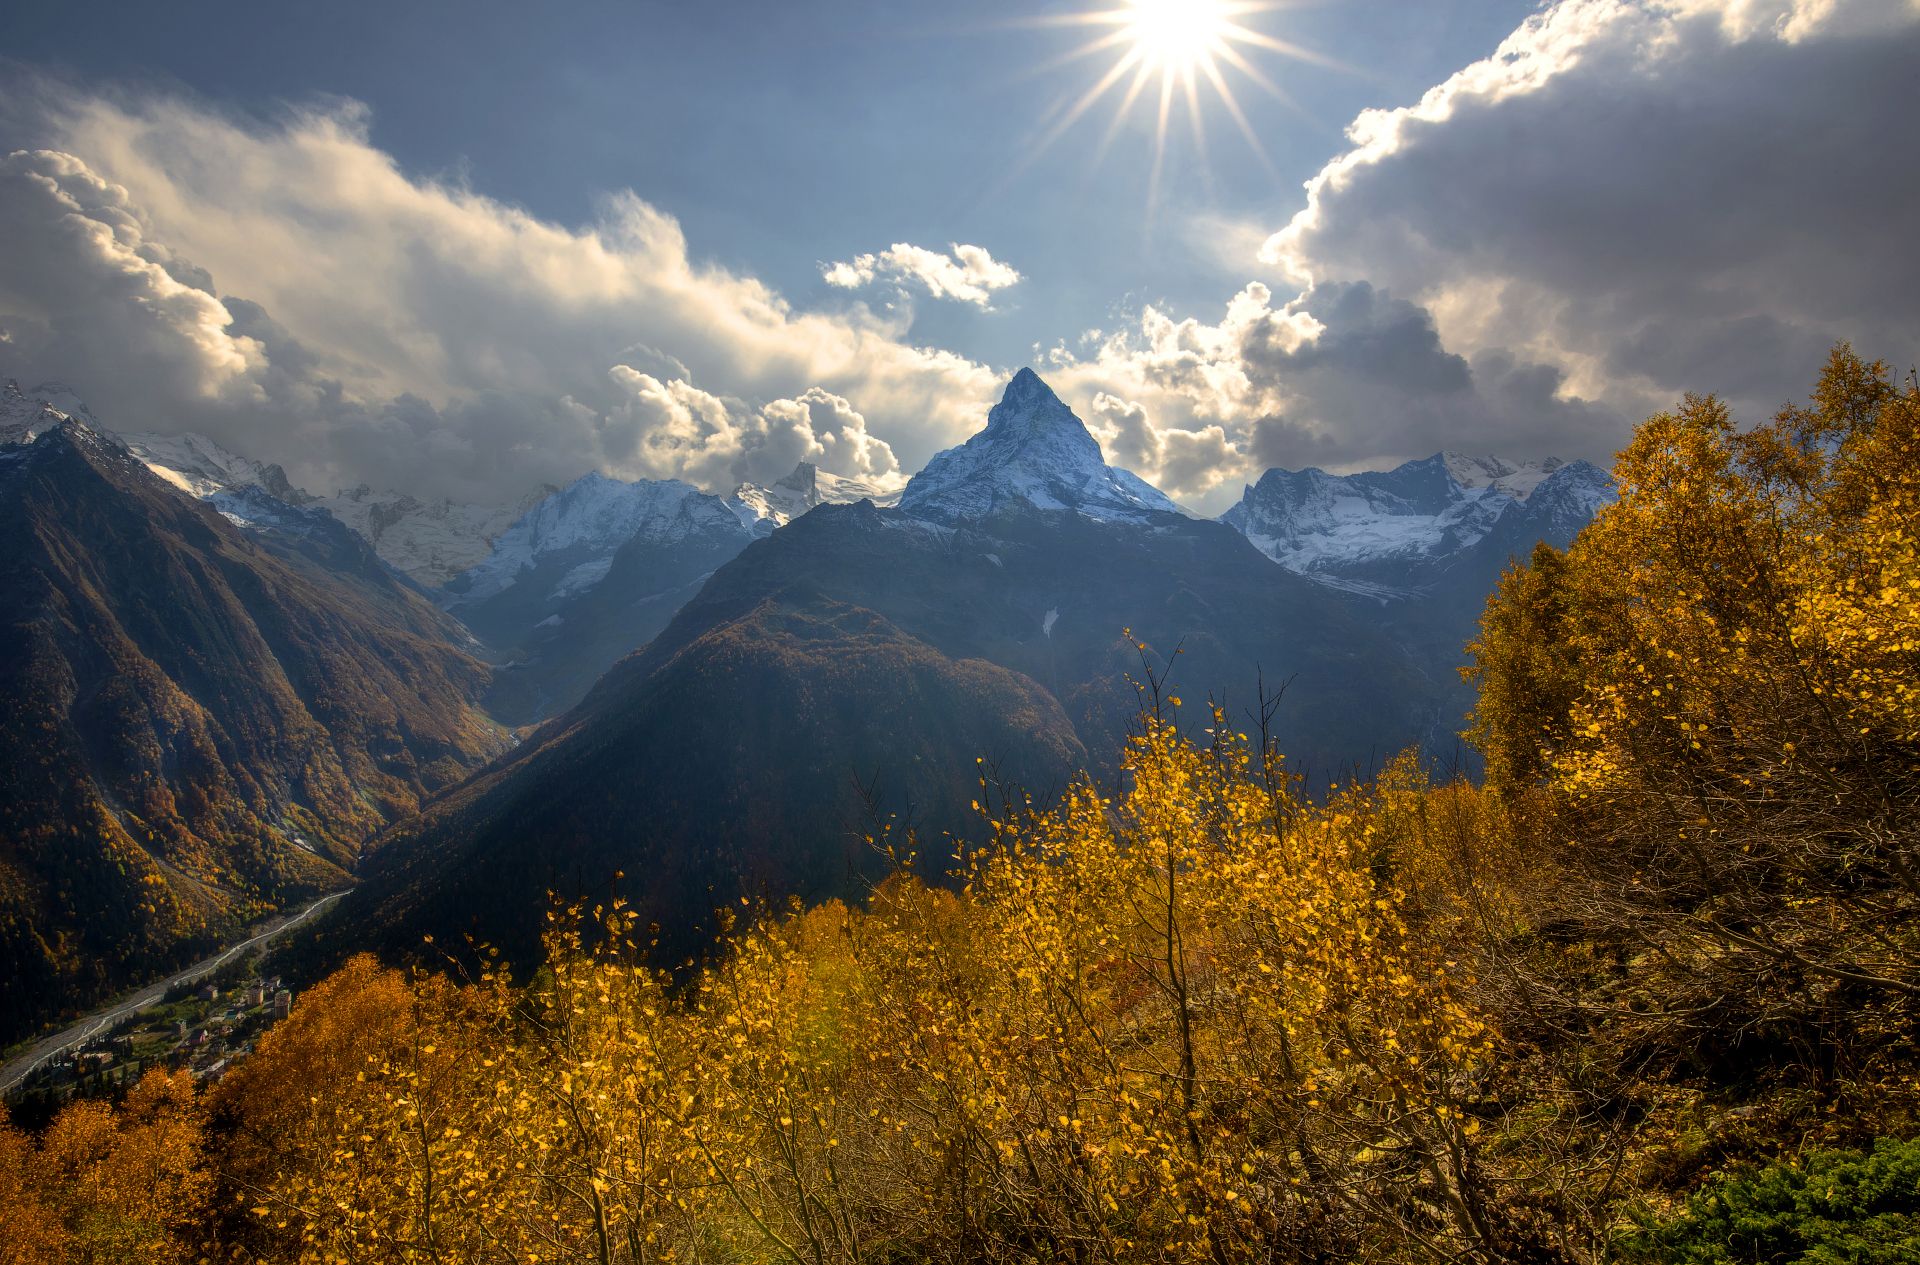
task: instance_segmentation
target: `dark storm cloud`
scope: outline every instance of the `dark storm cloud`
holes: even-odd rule
[[[1250,329],[1240,348],[1249,379],[1262,396],[1280,407],[1253,422],[1248,451],[1261,467],[1353,462],[1356,449],[1378,459],[1418,456],[1442,446],[1477,453],[1545,454],[1608,445],[1620,431],[1620,416],[1583,400],[1563,398],[1565,374],[1553,366],[1524,362],[1496,348],[1469,359],[1446,350],[1428,310],[1360,283],[1316,286],[1291,306],[1314,317],[1324,327],[1317,337],[1290,348],[1274,341],[1265,322]]]
[[[1911,3],[1660,5],[1591,2],[1556,5],[1514,38],[1502,59],[1462,74],[1415,109],[1360,120],[1357,147],[1322,173],[1310,208],[1268,245],[1269,257],[1313,279],[1364,277],[1432,308],[1455,349],[1505,347],[1567,367],[1574,389],[1637,413],[1689,389],[1721,391],[1749,409],[1769,409],[1803,390],[1828,345],[1843,337],[1903,357],[1920,348],[1920,254],[1912,248],[1920,166],[1904,157],[1920,107],[1920,24]]]

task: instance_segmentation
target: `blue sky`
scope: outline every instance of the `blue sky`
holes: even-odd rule
[[[476,189],[564,223],[585,220],[606,192],[629,188],[686,223],[694,251],[763,278],[798,300],[829,301],[817,265],[894,243],[980,243],[1034,281],[991,317],[946,304],[919,312],[924,337],[1000,364],[1105,320],[1111,305],[1148,297],[1184,305],[1215,300],[1253,261],[1226,261],[1208,222],[1217,217],[1265,234],[1301,207],[1301,184],[1341,147],[1341,130],[1362,107],[1399,105],[1493,47],[1532,7],[1523,0],[1329,1],[1247,16],[1249,25],[1348,67],[1337,70],[1255,49],[1256,60],[1295,100],[1283,103],[1235,72],[1230,77],[1273,167],[1262,165],[1223,110],[1205,110],[1205,169],[1187,126],[1172,128],[1157,213],[1147,222],[1155,110],[1143,101],[1102,157],[1096,153],[1122,94],[1117,90],[1041,154],[1036,121],[1080,95],[1115,58],[1109,51],[1060,63],[1091,40],[1092,28],[1044,24],[1090,5],[904,0],[798,4],[724,0],[720,3],[374,3],[330,0],[329,4],[15,4],[5,46],[22,62],[64,70],[75,80],[183,90],[267,118],[282,104],[345,96],[371,106],[370,139],[416,173],[456,173]]]
[[[1904,135],[1920,16],[1912,0],[1341,1],[1274,8],[1240,20],[1340,66],[1248,48],[1289,102],[1226,70],[1267,162],[1202,88],[1204,154],[1177,108],[1155,197],[1152,106],[1143,100],[1100,152],[1117,89],[1043,151],[1034,142],[1117,54],[1061,60],[1092,31],[1045,20],[1123,4],[895,3],[10,5],[1,21],[0,149],[10,150],[11,244],[0,240],[0,369],[67,380],[126,428],[201,429],[320,484],[381,476],[433,493],[484,498],[591,468],[722,485],[802,454],[847,472],[901,478],[976,422],[1002,375],[1035,360],[1120,460],[1212,509],[1268,464],[1379,465],[1444,448],[1606,457],[1634,418],[1690,387],[1721,390],[1753,408],[1775,405],[1836,336],[1903,358],[1918,336],[1899,218],[1915,179],[1870,155]],[[930,292],[926,273],[886,265],[895,243],[945,255],[956,243],[980,248],[1019,279],[968,301]],[[1805,166],[1856,187],[1845,197],[1790,189]],[[822,269],[874,255],[865,285],[829,286]],[[76,246],[74,215],[112,231]]]

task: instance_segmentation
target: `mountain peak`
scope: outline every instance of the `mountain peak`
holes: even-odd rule
[[[1083,423],[1031,368],[1022,368],[1009,383],[999,403],[989,412],[986,426],[960,446],[938,454],[906,485],[900,507],[919,517],[945,521],[985,516],[1004,503],[1022,502],[1038,509],[1075,511],[1099,519],[1138,519],[1148,514],[1181,512],[1170,499],[1131,473],[1107,465],[1099,444]]]
[[[91,416],[82,406],[76,411],[61,409],[48,396],[49,386],[38,387],[29,392],[22,389],[17,381],[10,378],[0,390],[0,444],[25,444],[34,442],[40,435],[63,426],[87,431]],[[66,395],[65,388],[55,388]]]
[[[967,442],[970,448],[976,441],[991,443],[1023,443],[1045,440],[1077,450],[1076,456],[1104,465],[1104,459],[1099,445],[1080,420],[1041,377],[1030,368],[1022,368],[1009,382],[1000,401],[989,413],[986,427]]]
[[[1466,489],[1489,487],[1525,501],[1538,484],[1566,463],[1560,458],[1552,457],[1530,462],[1515,463],[1496,456],[1476,457],[1445,450],[1432,459],[1441,463],[1455,483]]]
[[[775,488],[790,489],[800,494],[808,508],[819,503],[819,472],[815,463],[803,460],[799,462],[791,472],[774,483]]]
[[[814,462],[803,460],[787,475],[768,485],[741,483],[727,501],[742,522],[758,534],[766,534],[822,504],[847,504],[866,499],[891,506],[899,494],[887,485],[860,477],[838,475],[821,470]]]
[[[1022,367],[1010,380],[1003,393],[1002,404],[1025,404],[1029,402],[1046,401],[1059,402],[1057,396],[1043,379],[1030,367]]]

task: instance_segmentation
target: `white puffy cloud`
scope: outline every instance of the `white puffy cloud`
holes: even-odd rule
[[[814,386],[794,398],[772,400],[757,408],[707,392],[680,378],[661,379],[625,364],[614,365],[609,375],[626,398],[598,418],[602,447],[612,472],[623,477],[678,477],[711,487],[728,487],[746,481],[765,483],[785,476],[801,461],[812,461],[838,473],[857,475],[886,489],[903,481],[891,447],[867,431],[865,418],[843,398]]]
[[[1021,282],[1021,274],[1008,264],[994,259],[984,247],[954,243],[949,254],[898,242],[882,252],[857,255],[853,260],[826,264],[821,271],[825,281],[834,287],[854,289],[882,280],[922,288],[933,297],[957,300],[985,309],[991,306],[993,294]]]
[[[1219,424],[1201,425],[1194,429],[1156,426],[1144,405],[1099,391],[1094,395],[1087,419],[1088,428],[1101,443],[1108,461],[1140,474],[1177,495],[1203,498],[1246,467],[1246,458]]]
[[[460,497],[513,497],[538,481],[565,481],[588,469],[681,474],[720,489],[736,467],[767,473],[752,455],[808,451],[830,471],[884,477],[969,433],[995,395],[995,373],[957,354],[906,345],[901,328],[860,308],[833,313],[799,310],[755,278],[696,261],[678,222],[629,193],[608,197],[591,225],[559,226],[449,182],[413,178],[370,142],[358,107],[292,113],[276,126],[249,125],[169,97],[122,101],[46,91],[50,104],[34,125],[47,148],[8,157],[0,175],[0,371],[69,382],[108,424],[128,429],[193,430],[286,465],[295,479],[319,488],[363,482]],[[641,400],[614,367],[653,377],[666,393]],[[690,382],[723,398],[725,422],[688,393]],[[737,454],[720,441],[689,442],[689,427],[737,435]],[[633,430],[644,415],[668,430],[649,446]]]
[[[1157,470],[1163,447],[1159,432],[1153,425],[1143,405],[1096,390],[1085,420],[1091,433],[1098,439],[1109,462],[1136,472]]]
[[[12,345],[33,355],[50,377],[62,377],[98,359],[112,358],[127,372],[158,378],[165,389],[194,400],[257,399],[249,377],[264,364],[260,343],[233,330],[233,314],[200,284],[201,278],[162,244],[149,239],[124,190],[105,181],[68,154],[20,150],[0,161],[0,303]]]

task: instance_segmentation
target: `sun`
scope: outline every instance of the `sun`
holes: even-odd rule
[[[1125,14],[1124,33],[1140,63],[1163,74],[1186,75],[1218,54],[1236,30],[1232,17],[1236,7],[1222,0],[1132,0],[1127,9],[1118,12]]]
[[[1269,171],[1273,165],[1234,91],[1230,75],[1244,79],[1291,106],[1294,102],[1253,58],[1272,54],[1342,69],[1330,60],[1255,28],[1247,19],[1296,4],[1300,0],[1127,0],[1118,6],[1040,19],[1039,24],[1093,28],[1093,36],[1052,65],[1108,53],[1114,59],[1087,89],[1058,112],[1036,142],[1029,161],[1048,148],[1101,102],[1118,92],[1118,103],[1096,155],[1104,154],[1127,119],[1143,104],[1154,112],[1154,157],[1148,197],[1150,209],[1156,198],[1173,113],[1181,106],[1188,115],[1204,162],[1203,96],[1216,100]]]

